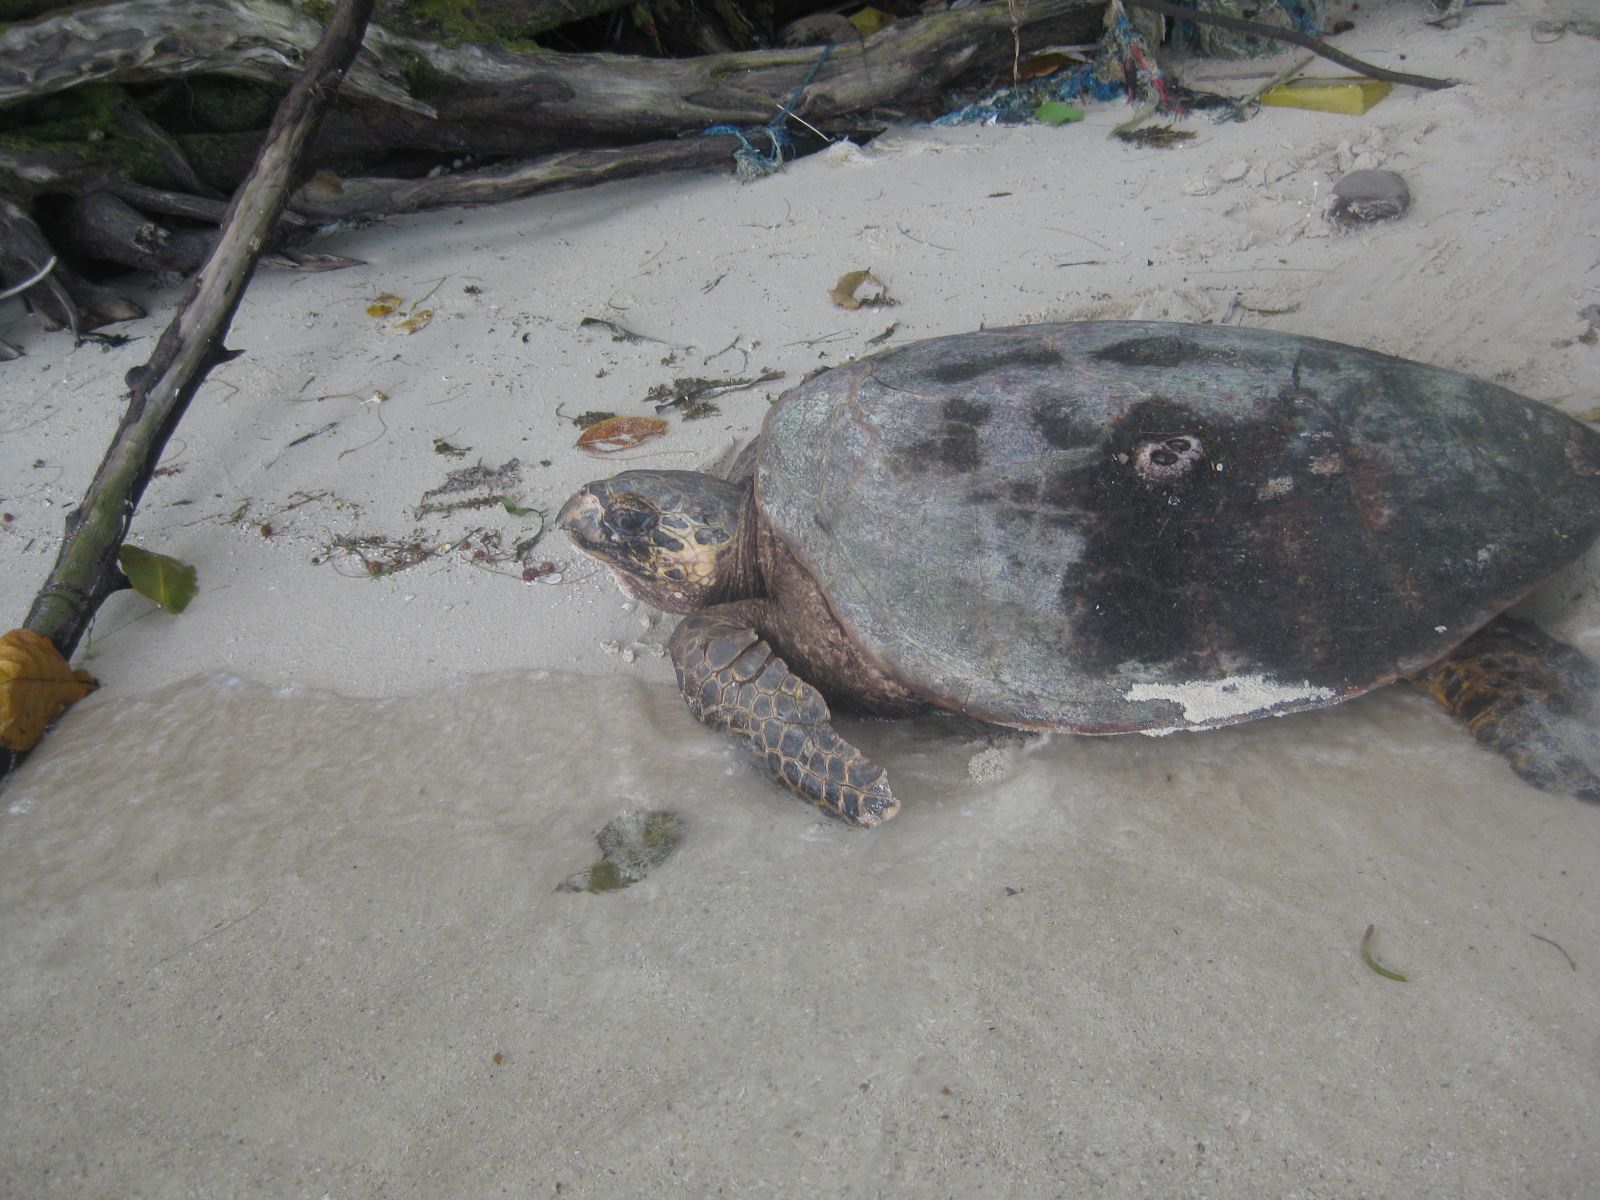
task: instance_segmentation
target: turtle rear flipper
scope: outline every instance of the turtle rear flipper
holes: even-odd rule
[[[753,628],[734,617],[713,612],[685,617],[674,631],[669,646],[682,692],[694,716],[712,728],[737,735],[772,778],[830,814],[858,827],[877,825],[894,815],[899,806],[889,787],[885,772],[832,728],[830,710],[818,690],[795,674]]]
[[[1541,789],[1564,792],[1600,804],[1600,669],[1579,651],[1525,622],[1500,616],[1413,680],[1469,728],[1479,742],[1504,756],[1519,776]]]

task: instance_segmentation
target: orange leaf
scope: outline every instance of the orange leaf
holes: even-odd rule
[[[87,671],[71,669],[49,639],[29,629],[18,628],[0,637],[0,746],[19,752],[30,749],[41,737],[46,727],[71,705],[99,686],[97,682]]]
[[[666,432],[667,421],[654,417],[610,417],[586,428],[578,439],[578,447],[592,453],[611,453],[635,447]]]

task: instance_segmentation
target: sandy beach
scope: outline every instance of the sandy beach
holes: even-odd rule
[[[332,274],[258,273],[227,340],[244,355],[214,371],[175,435],[133,525],[133,541],[196,565],[200,596],[177,618],[126,592],[106,603],[78,660],[102,681],[0,790],[1,1197],[749,1196],[1573,1197],[1600,1194],[1600,812],[1527,787],[1427,700],[1397,687],[1328,711],[1169,739],[1012,738],[937,719],[848,726],[896,779],[902,815],[869,835],[835,826],[756,776],[682,709],[662,647],[674,621],[631,602],[552,525],[577,486],[630,465],[694,469],[726,459],[805,374],[888,345],[983,327],[1095,317],[1252,324],[1347,342],[1479,375],[1575,415],[1600,410],[1600,349],[1586,340],[1600,296],[1600,39],[1535,24],[1593,15],[1579,0],[1513,0],[1434,29],[1423,3],[1329,7],[1347,52],[1462,82],[1442,93],[1397,89],[1362,117],[1269,108],[1245,123],[1182,122],[1198,136],[1170,151],[1110,140],[1127,106],[1093,103],[1073,126],[897,128],[866,149],[841,145],[749,186],[723,175],[674,176],[337,230],[317,246],[367,263]],[[77,346],[0,303],[0,335],[27,352],[0,370],[0,604],[20,623],[118,419],[124,371],[145,361],[180,296],[172,281],[144,279],[126,346]],[[594,834],[621,812],[679,812],[684,843],[641,884],[604,895],[555,890],[598,856]],[[601,459],[576,447],[578,413],[652,414],[649,389],[684,376],[756,378],[643,446]],[[1524,605],[1550,631],[1600,658],[1600,554],[1593,551]],[[1345,231],[1327,221],[1331,185],[1348,169],[1399,171],[1414,197],[1405,217]],[[1241,88],[1297,56],[1241,62],[1176,60],[1186,83]],[[844,272],[870,268],[897,304],[844,312],[827,295]],[[1404,984],[1370,971],[1359,951],[1367,925]],[[481,465],[492,481],[453,489],[450,474]]]

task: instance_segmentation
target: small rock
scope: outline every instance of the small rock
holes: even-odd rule
[[[1404,180],[1396,173],[1385,170],[1356,170],[1342,177],[1334,189],[1334,201],[1329,211],[1330,219],[1346,224],[1399,217],[1408,210],[1411,200],[1409,190]]]

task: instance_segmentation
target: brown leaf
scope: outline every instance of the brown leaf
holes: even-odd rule
[[[667,422],[659,417],[610,417],[587,427],[576,442],[578,447],[592,453],[610,453],[633,448],[666,432]]]
[[[395,328],[403,330],[408,334],[413,334],[427,326],[434,316],[432,309],[421,309],[415,311],[407,318],[398,323]]]
[[[387,316],[398,310],[404,303],[401,297],[386,292],[379,294],[366,310],[368,316],[378,318]]]
[[[841,276],[829,294],[836,305],[849,310],[859,309],[865,303],[884,303],[887,298],[887,286],[868,269],[848,272]],[[855,294],[864,284],[871,284],[880,289],[880,295],[866,300],[858,299]]]
[[[0,637],[0,746],[19,752],[28,750],[38,741],[47,726],[71,705],[98,687],[98,682],[85,670],[74,671],[60,655],[51,641],[31,629],[18,628]]]

